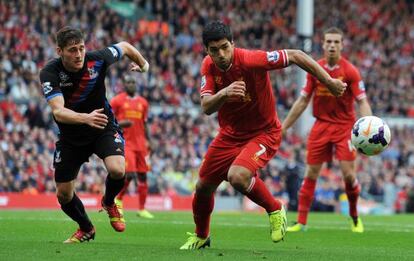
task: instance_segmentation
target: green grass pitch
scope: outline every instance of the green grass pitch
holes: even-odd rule
[[[309,218],[309,228],[307,232],[288,234],[283,242],[275,244],[270,241],[267,215],[260,213],[213,213],[211,227],[212,243],[211,248],[197,251],[181,251],[177,249],[187,240],[186,231],[193,232],[194,227],[191,212],[155,212],[155,220],[145,220],[137,218],[134,212],[126,212],[127,228],[124,233],[117,233],[111,229],[106,213],[88,211],[97,231],[95,240],[88,243],[67,245],[61,243],[76,230],[77,226],[60,211],[18,211],[0,210],[0,260],[147,260],[260,260],[380,260],[414,260],[414,215],[376,216],[364,216],[365,234],[351,234],[347,217],[335,214],[320,214],[312,213]],[[290,213],[288,217],[290,221],[295,219],[295,213]]]

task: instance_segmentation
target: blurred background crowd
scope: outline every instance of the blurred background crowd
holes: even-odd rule
[[[0,0],[0,192],[19,192],[34,194],[54,191],[52,162],[57,130],[40,88],[38,77],[39,70],[55,55],[53,34],[61,27],[69,25],[82,29],[87,37],[86,44],[88,49],[102,48],[123,40],[131,42],[143,53],[150,63],[150,73],[137,75],[139,93],[150,102],[151,110],[148,121],[153,149],[151,153],[150,193],[165,195],[188,195],[192,193],[200,163],[209,143],[216,134],[217,125],[215,117],[202,115],[199,108],[200,65],[204,55],[201,34],[203,26],[208,20],[221,19],[232,26],[236,47],[267,49],[299,48],[299,40],[296,34],[296,1],[280,0],[232,1],[217,0],[195,1],[182,0],[124,1],[116,3],[101,0],[81,1],[46,0],[36,1],[25,0],[7,1]],[[316,0],[315,5],[315,30],[312,56],[317,59],[323,54],[320,46],[322,31],[331,26],[337,26],[345,31],[344,55],[360,68],[374,114],[383,117],[414,118],[414,2],[409,0],[384,0],[372,1],[350,0]],[[359,180],[362,186],[362,200],[379,203],[387,211],[395,212],[413,211],[414,169],[414,127],[399,125],[392,128],[392,144],[382,155],[370,158],[359,156],[357,163]],[[295,209],[298,189],[303,176],[306,138],[293,131],[284,139],[279,153],[260,174],[274,195],[288,200],[291,208]],[[333,162],[324,169],[318,184],[314,209],[333,211],[343,202],[343,186],[337,164]],[[298,94],[294,74],[296,69],[290,68],[271,73],[279,116],[283,119]],[[91,157],[90,161],[82,167],[77,180],[78,191],[100,193],[107,173],[97,157]],[[125,59],[108,70],[107,85],[109,98],[123,90],[122,77],[128,69],[128,63]],[[217,193],[223,196],[238,194],[224,182]],[[131,187],[129,192],[134,193],[136,188]]]

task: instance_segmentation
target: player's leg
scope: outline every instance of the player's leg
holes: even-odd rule
[[[137,213],[138,216],[144,218],[152,219],[154,217],[145,207],[148,191],[147,174],[148,173],[140,172],[137,174],[138,182],[138,191],[139,209]]]
[[[339,161],[345,185],[345,191],[348,199],[349,205],[349,213],[352,220],[351,223],[351,231],[356,232],[362,233],[364,229],[361,219],[358,216],[357,204],[360,192],[360,186],[356,177],[355,163],[356,155],[357,154],[355,148],[351,144],[351,132],[352,126],[351,125],[347,126],[344,126],[342,130],[336,135],[337,139],[335,144],[336,148],[336,157]]]
[[[342,160],[340,163],[340,167],[342,171],[345,185],[345,191],[348,199],[349,207],[349,214],[352,220],[351,225],[351,231],[356,232],[362,233],[364,230],[362,222],[358,215],[357,205],[360,192],[360,186],[356,178],[355,171],[355,161],[346,161]]]
[[[210,246],[210,220],[211,214],[214,208],[214,194],[219,184],[209,184],[199,180],[196,185],[196,189],[194,194],[192,203],[193,215],[193,219],[196,226],[195,233],[186,232],[189,236],[187,240],[180,248],[180,250],[194,250],[204,248],[207,246]]]
[[[125,147],[125,180],[124,185],[121,190],[118,194],[116,198],[120,202],[122,202],[123,197],[127,191],[130,183],[133,178],[135,177],[136,173],[136,162],[135,155],[134,151],[130,149],[127,147]]]
[[[104,164],[108,173],[105,183],[105,193],[102,199],[102,206],[109,216],[111,226],[118,232],[123,232],[125,229],[125,221],[123,215],[114,201],[116,195],[120,192],[124,185],[125,181],[125,169],[124,146],[123,138],[118,132],[110,130],[106,132],[97,139],[94,145],[94,151],[104,162]]]
[[[307,163],[305,173],[305,177],[299,190],[298,203],[298,216],[296,224],[287,228],[287,232],[293,232],[302,231],[306,229],[307,219],[314,198],[314,194],[317,180],[323,163],[328,162],[332,160],[332,146],[331,139],[333,127],[328,123],[317,121],[310,131],[307,142],[307,154],[306,159]]]
[[[185,244],[180,247],[181,250],[191,250],[203,248],[206,246],[210,246],[210,217],[214,207],[214,194],[219,184],[226,178],[226,174],[232,162],[240,150],[233,144],[222,139],[220,134],[219,136],[215,138],[209,147],[204,159],[200,167],[199,175],[199,179],[196,185],[196,188],[192,202],[193,218],[196,226],[195,229],[195,233],[188,233],[189,237],[185,243]]]
[[[298,214],[297,223],[292,226],[288,227],[287,232],[296,232],[301,231],[306,229],[307,219],[314,197],[314,195],[317,179],[321,170],[322,164],[317,164],[315,165],[307,165],[305,172],[305,177],[299,191],[298,210]]]
[[[243,147],[239,155],[237,156],[229,170],[227,177],[230,184],[237,190],[248,197],[251,200],[266,210],[269,215],[269,217],[271,228],[271,237],[274,242],[278,242],[283,239],[286,231],[286,213],[280,201],[276,200],[269,191],[264,183],[256,174],[257,170],[265,166],[269,160],[273,158],[280,144],[280,131],[276,131],[273,133],[266,133],[252,139],[245,145]]]
[[[135,153],[136,163],[136,167],[138,183],[138,197],[139,209],[137,213],[138,216],[140,217],[152,219],[154,217],[149,211],[145,209],[145,205],[147,197],[148,191],[147,176],[147,172],[149,169],[149,162],[148,154],[144,151],[139,151]]]
[[[82,202],[75,193],[75,188],[74,181],[83,162],[88,158],[90,153],[87,153],[87,149],[83,148],[77,149],[71,146],[65,145],[57,141],[54,159],[56,190],[56,194],[60,205],[65,214],[67,215],[79,225],[79,229],[63,243],[80,243],[94,238],[95,234],[95,230],[86,212]]]

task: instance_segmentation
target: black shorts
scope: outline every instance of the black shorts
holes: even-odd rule
[[[124,140],[121,134],[115,130],[106,130],[94,141],[86,145],[80,146],[75,146],[61,140],[56,142],[56,149],[54,155],[53,165],[55,169],[55,182],[68,182],[74,180],[77,176],[80,168],[83,163],[88,161],[90,156],[94,153],[100,158],[104,159],[109,156],[114,155],[119,155],[124,156]]]

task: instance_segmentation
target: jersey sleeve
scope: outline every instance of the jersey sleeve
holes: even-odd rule
[[[287,67],[289,63],[288,55],[286,50],[263,51],[261,50],[243,50],[242,57],[242,63],[246,66],[251,68],[255,68],[269,70],[279,69]]]
[[[59,85],[59,80],[58,76],[44,69],[41,71],[39,76],[43,94],[47,101],[57,96],[63,96],[61,89]]]
[[[210,65],[211,63],[208,62],[207,58],[205,58],[202,63],[201,70],[200,69],[201,75],[201,82],[200,93],[201,97],[215,94],[215,89],[214,78],[211,72]]]
[[[358,70],[353,66],[351,66],[348,71],[349,80],[348,81],[348,85],[350,86],[353,96],[358,100],[360,100],[366,98],[365,86],[360,74]]]
[[[107,66],[108,66],[118,61],[123,57],[122,49],[116,44],[96,51],[92,51],[88,53],[90,56],[96,59],[103,59],[105,62]]]
[[[302,89],[301,90],[300,94],[305,97],[310,97],[312,95],[315,88],[315,79],[312,75],[308,73],[306,77],[305,83]]]

